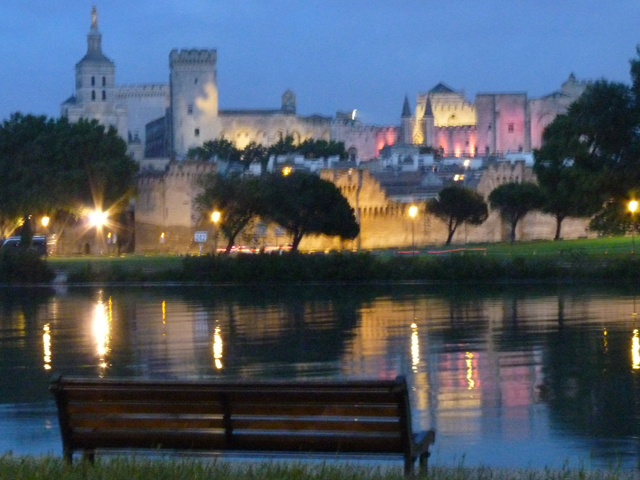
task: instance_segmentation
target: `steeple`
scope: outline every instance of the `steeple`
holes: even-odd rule
[[[91,12],[91,24],[89,33],[87,35],[87,52],[81,61],[81,63],[86,61],[99,62],[107,62],[112,63],[102,52],[101,44],[102,36],[98,29],[98,13],[96,7],[93,5]]]
[[[424,116],[427,117],[433,117],[433,111],[430,99],[430,97],[428,97],[426,102]]]
[[[406,94],[405,97],[402,111],[401,118],[405,118],[410,117],[412,116],[410,107],[408,97]]]

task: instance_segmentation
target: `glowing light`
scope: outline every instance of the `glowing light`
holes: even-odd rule
[[[633,201],[630,201],[628,207],[630,212],[634,214],[637,209],[638,205],[638,202],[635,200],[631,200]]]
[[[88,216],[89,217],[89,221],[92,226],[99,227],[103,226],[107,221],[108,216],[108,212],[106,212],[99,210],[95,210],[90,212]]]
[[[461,155],[461,149],[459,146],[455,148],[454,155],[456,157],[460,157]]]
[[[43,216],[41,220],[41,222],[42,226],[46,228],[49,225],[50,221],[50,217],[46,216]]]
[[[412,205],[409,209],[409,215],[412,219],[416,217],[418,213],[418,207],[414,205]]]
[[[357,109],[355,109],[352,111],[351,120],[355,120],[357,115]]]
[[[470,159],[465,159],[463,163],[464,168],[468,168],[470,165]]]
[[[472,390],[475,386],[475,382],[473,379],[473,359],[474,355],[470,352],[466,352],[465,356],[466,358],[467,374],[468,390]]]
[[[289,166],[287,166],[283,168],[282,171],[283,176],[287,176],[292,172],[292,168]]]
[[[105,356],[106,357],[110,350],[109,346],[110,340],[110,318],[112,318],[111,299],[109,299],[109,308],[106,308],[102,301],[99,301],[95,307],[93,321],[93,333],[96,343],[96,349],[99,360],[99,366],[104,369],[108,366]]]
[[[52,355],[51,350],[51,341],[50,324],[46,324],[43,328],[44,333],[43,334],[44,363],[44,369],[49,371],[52,367],[51,366]]]
[[[212,222],[217,223],[220,221],[221,215],[219,211],[214,211],[213,213],[212,211],[211,218]]]
[[[411,343],[412,370],[417,373],[418,369],[418,366],[420,362],[420,349],[418,331],[416,323],[412,323],[411,326],[412,330]]]
[[[639,333],[638,329],[634,329],[633,333],[632,344],[632,368],[635,370],[640,369],[640,342]]]
[[[216,326],[214,333],[213,351],[214,357],[214,362],[217,369],[222,369],[223,365],[222,366],[223,347],[223,343],[221,335],[221,330],[219,326]]]

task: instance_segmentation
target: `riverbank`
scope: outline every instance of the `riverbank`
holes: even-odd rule
[[[245,480],[249,479],[278,480],[397,480],[405,479],[399,466],[370,467],[345,463],[317,463],[305,464],[294,462],[243,463],[239,461],[227,462],[221,460],[193,459],[148,459],[129,457],[99,458],[94,465],[78,461],[71,466],[66,465],[60,457],[22,457],[5,455],[0,458],[0,479],[43,480],[129,480],[134,478],[140,480]],[[625,480],[638,479],[638,474],[634,471],[570,469],[566,468],[557,470],[547,469],[536,470],[532,469],[518,470],[481,467],[436,467],[430,468],[428,478],[434,480]]]
[[[446,254],[430,255],[424,254],[380,255],[369,252],[338,252],[327,254],[265,254],[232,256],[216,255],[174,257],[165,263],[155,258],[147,263],[131,259],[113,259],[118,261],[99,261],[89,258],[63,263],[52,259],[48,264],[56,273],[57,281],[69,283],[165,283],[169,282],[188,283],[233,283],[237,284],[311,282],[457,282],[570,281],[599,280],[620,282],[640,280],[640,257],[630,253],[612,255],[606,254],[592,255],[576,252],[559,255],[519,255],[509,256],[487,255],[480,250],[457,250]]]

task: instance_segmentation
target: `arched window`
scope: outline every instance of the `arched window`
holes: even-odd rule
[[[95,100],[96,99],[96,95],[94,90],[92,90],[91,95],[91,100]]]
[[[102,100],[105,101],[106,99],[106,91],[104,90],[102,90]]]
[[[95,78],[93,75],[91,78],[91,86],[95,86]]]
[[[102,86],[105,87],[106,85],[106,77],[103,76],[102,79]]]

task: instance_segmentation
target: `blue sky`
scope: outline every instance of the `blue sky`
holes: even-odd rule
[[[0,56],[3,65],[0,77],[0,119],[15,111],[58,116],[60,103],[73,93],[75,63],[84,55],[92,5],[97,5],[104,53],[116,62],[117,84],[168,83],[168,55],[172,48],[217,48],[218,54],[219,103],[221,108],[279,108],[281,94],[289,87],[297,94],[298,113],[332,115],[335,111],[357,109],[363,122],[379,124],[398,124],[404,96],[408,94],[413,108],[416,95],[442,81],[472,98],[478,92],[526,91],[533,97],[555,91],[572,71],[580,79],[600,78],[628,82],[629,61],[635,54],[635,47],[640,41],[640,2],[636,0],[452,0],[448,2],[429,0],[2,0],[0,7]]]

